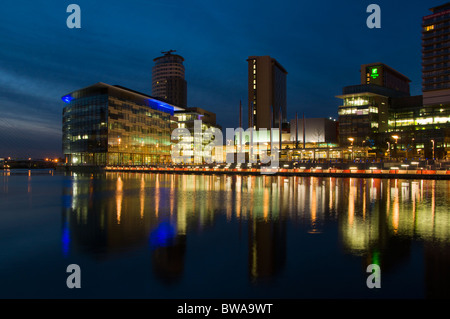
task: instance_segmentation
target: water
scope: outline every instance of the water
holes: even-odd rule
[[[15,171],[0,173],[0,298],[287,298],[291,299],[332,298],[450,298],[450,181],[259,176],[189,175],[134,173],[79,174],[65,175],[46,170],[40,171]],[[78,264],[81,270],[81,289],[69,289],[66,285],[68,264]],[[369,264],[379,264],[381,269],[381,288],[369,289],[366,284]]]

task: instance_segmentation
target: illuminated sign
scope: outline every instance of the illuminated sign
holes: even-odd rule
[[[64,96],[63,95],[62,100],[66,103],[70,103],[74,98],[72,96],[68,95]]]
[[[373,68],[372,67],[370,74],[370,76],[374,79],[375,79],[379,76],[378,69],[377,67]]]

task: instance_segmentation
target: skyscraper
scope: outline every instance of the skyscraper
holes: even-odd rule
[[[282,123],[286,123],[286,81],[287,71],[273,58],[269,56],[251,56],[247,58],[248,64],[248,123],[249,127],[253,126],[256,129],[264,128],[269,129],[273,127],[279,127],[280,110],[281,114]]]
[[[187,103],[187,85],[185,79],[185,69],[183,63],[184,59],[181,55],[172,54],[173,50],[162,52],[164,55],[154,59],[155,64],[152,70],[152,96],[159,99],[162,99],[169,103],[182,107],[186,107]]]
[[[422,85],[424,105],[429,105],[445,103],[450,103],[450,38],[448,34],[450,31],[450,2],[430,9],[433,14],[423,17],[422,24]]]

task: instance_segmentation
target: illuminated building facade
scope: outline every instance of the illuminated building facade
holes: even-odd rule
[[[178,124],[178,128],[184,128],[190,131],[191,137],[181,137],[181,140],[173,140],[172,142],[175,144],[181,141],[185,143],[190,141],[191,149],[183,150],[181,155],[190,157],[190,159],[183,159],[178,160],[174,158],[172,160],[178,163],[193,163],[196,157],[201,158],[207,157],[210,151],[208,146],[213,140],[215,136],[204,133],[210,128],[221,129],[221,128],[216,122],[216,114],[197,107],[189,107],[184,110],[175,112],[176,120]],[[195,121],[201,121],[201,130],[199,130],[199,134],[195,134]],[[222,162],[224,160],[222,156],[214,161]],[[223,145],[223,141],[221,140],[219,145]]]
[[[398,96],[398,92],[390,89],[371,84],[351,86],[343,88],[343,94],[337,97],[343,100],[338,111],[339,117],[339,133],[340,145],[345,146],[352,145],[376,147],[382,144],[384,138],[379,134],[388,131],[389,105],[391,97]]]
[[[269,129],[273,127],[279,128],[280,113],[281,111],[281,119],[282,123],[286,123],[287,113],[287,103],[286,82],[287,72],[281,64],[273,58],[269,56],[251,56],[247,58],[248,66],[248,126],[258,130],[262,128]]]
[[[373,156],[393,158],[404,158],[431,159],[448,158],[450,150],[450,108],[444,104],[436,104],[428,105],[424,104],[425,96],[409,96],[409,78],[382,63],[361,65],[361,85],[344,87],[343,94],[337,97],[342,99],[343,103],[339,108],[339,144],[344,147],[369,147]]]
[[[187,84],[185,80],[185,68],[183,64],[184,59],[181,55],[172,54],[173,50],[165,52],[161,52],[165,54],[164,55],[153,60],[155,63],[152,70],[152,96],[161,100],[161,99],[169,103],[182,107],[186,107],[187,103]]]
[[[109,165],[149,165],[159,163],[166,163],[170,161],[171,133],[176,124],[173,115],[175,110],[182,110],[182,108],[160,101],[148,95],[119,86],[114,86],[103,83],[98,83],[73,92],[62,97],[66,105],[63,110],[63,151],[67,164],[104,166]]]
[[[387,135],[387,140],[391,140],[392,146],[399,157],[412,158],[426,158],[430,159],[435,158],[440,159],[449,157],[450,147],[450,108],[439,105],[424,105],[422,95],[406,98],[392,99],[390,112],[389,127]],[[398,136],[398,139],[392,141],[392,136]]]
[[[343,88],[343,94],[337,97],[343,101],[338,110],[339,118],[339,142],[341,146],[349,146],[368,147],[372,149],[379,150],[385,146],[386,133],[389,129],[390,102],[392,98],[402,98],[410,96],[409,89],[410,79],[383,63],[373,63],[361,65],[361,85],[348,86]]]

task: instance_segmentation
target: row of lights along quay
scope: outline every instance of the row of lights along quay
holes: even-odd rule
[[[369,63],[360,66],[360,83],[344,87],[341,94],[335,96],[340,101],[337,111],[338,117],[305,118],[302,107],[294,107],[295,118],[288,119],[287,94],[287,71],[278,60],[270,56],[251,56],[247,57],[248,77],[247,125],[244,125],[242,104],[231,107],[236,111],[236,127],[246,127],[255,131],[250,135],[253,142],[271,146],[275,141],[279,146],[279,169],[309,170],[319,167],[325,169],[348,170],[352,167],[362,170],[419,170],[447,172],[450,168],[450,79],[447,74],[448,49],[450,38],[441,34],[447,30],[450,17],[450,3],[430,9],[432,13],[422,18],[422,95],[411,96],[410,91],[410,79],[404,74],[382,62]],[[187,98],[187,85],[183,57],[168,50],[154,60],[151,95],[117,85],[97,83],[64,95],[62,99],[65,103],[63,114],[63,147],[64,159],[62,165],[68,168],[81,167],[101,168],[126,167],[144,168],[157,167],[193,167],[202,166],[209,168],[221,165],[228,169],[224,163],[228,162],[225,156],[215,156],[213,164],[207,166],[205,161],[197,162],[196,157],[205,158],[206,146],[214,140],[211,134],[206,134],[206,130],[223,128],[216,121],[217,116],[206,107],[190,107]],[[172,161],[172,149],[181,139],[174,140],[171,134],[174,129],[181,128],[193,133],[196,119],[202,121],[201,131],[202,147],[194,147],[196,137],[184,138],[184,142],[191,143],[193,149],[185,152],[183,162]],[[221,145],[226,155],[230,142],[241,143],[242,137],[237,133],[233,141],[225,140]],[[247,162],[243,164],[255,169],[262,163],[250,164],[246,154]],[[244,139],[243,152],[250,152],[249,143]],[[233,152],[239,152],[237,146]]]

